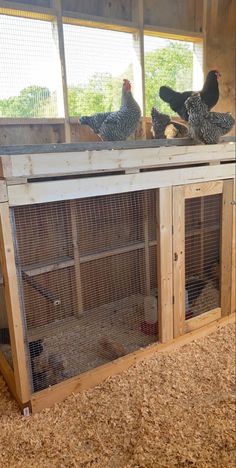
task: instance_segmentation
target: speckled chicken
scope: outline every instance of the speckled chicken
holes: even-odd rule
[[[187,121],[188,119],[188,112],[184,104],[187,98],[189,98],[194,92],[192,91],[178,92],[167,86],[161,86],[159,91],[159,95],[161,99],[169,104],[171,108],[174,112],[178,113],[181,118]],[[218,70],[212,70],[208,72],[203,88],[200,93],[202,99],[207,106],[209,110],[215,106],[218,101],[219,97],[219,90],[218,81],[221,75]]]
[[[154,138],[157,139],[162,139],[166,138],[165,131],[168,124],[170,124],[171,120],[169,116],[160,112],[154,107],[153,107],[151,111],[152,123],[152,133]]]
[[[116,141],[125,140],[137,129],[141,115],[141,111],[139,106],[132,95],[130,82],[126,79],[123,80],[121,105],[120,109],[115,112],[101,113],[95,114],[92,116],[85,116],[80,118],[80,123],[89,125],[103,140],[112,141]]]
[[[201,142],[205,144],[214,144],[218,143],[220,137],[224,135],[229,132],[232,128],[235,122],[233,116],[229,113],[209,112],[207,105],[203,102],[199,93],[197,93],[188,98],[185,103],[186,109],[188,110],[189,116],[188,125],[189,123],[189,133],[192,139],[196,141]]]

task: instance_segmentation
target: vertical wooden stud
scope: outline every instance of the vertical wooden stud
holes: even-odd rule
[[[233,204],[233,221],[232,246],[232,280],[231,299],[231,313],[232,313],[236,312],[236,204]],[[236,180],[234,180],[233,195],[233,201],[236,202]]]
[[[158,306],[159,338],[160,342],[164,343],[173,339],[173,277],[172,273],[173,269],[172,234],[172,224],[173,220],[172,215],[172,187],[164,187],[156,191],[157,195],[157,232],[157,263],[158,285]]]
[[[146,128],[145,117],[146,113],[145,94],[145,76],[144,53],[144,31],[143,27],[144,23],[144,9],[143,0],[138,0],[134,2],[134,8],[132,12],[132,20],[138,23],[139,28],[138,32],[133,34],[133,41],[134,59],[133,63],[134,69],[134,77],[135,83],[134,96],[138,102],[141,108],[143,118],[142,119],[142,136],[144,140],[146,137]]]
[[[231,313],[231,305],[232,283],[232,249],[233,241],[232,243],[233,233],[233,203],[232,205],[233,197],[233,180],[225,180],[223,184],[222,216],[221,249],[221,304],[222,316],[225,316]]]
[[[150,264],[149,245],[149,229],[148,208],[148,193],[146,189],[143,193],[143,209],[144,229],[144,240],[145,260],[145,271],[146,291],[146,295],[150,297],[151,291],[150,268]]]
[[[177,186],[173,188],[173,227],[174,231],[173,240],[173,279],[174,301],[174,339],[184,333],[185,319],[185,196],[184,198],[185,190],[183,186]]]
[[[64,104],[65,124],[65,142],[70,144],[71,140],[71,135],[69,117],[68,95],[68,91],[66,71],[65,51],[64,44],[64,37],[63,28],[62,15],[61,0],[52,0],[53,4],[53,8],[55,9],[56,13],[56,20],[53,25],[57,32],[59,50],[61,66],[61,75],[62,79],[63,97]]]
[[[76,200],[71,200],[70,203],[71,222],[72,236],[73,247],[74,251],[75,273],[76,284],[77,304],[78,310],[77,315],[79,316],[83,314],[83,310],[82,289],[81,277],[80,260],[80,256],[78,244],[78,235],[76,217]]]
[[[15,380],[16,392],[20,400],[23,404],[28,402],[30,398],[30,391],[29,378],[27,366],[27,360],[24,342],[24,336],[22,319],[20,305],[17,276],[15,263],[14,250],[10,220],[9,203],[0,203],[0,258],[2,267],[7,314],[11,345]]]

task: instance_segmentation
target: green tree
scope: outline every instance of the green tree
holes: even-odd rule
[[[172,43],[165,48],[159,49],[149,52],[145,55],[145,78],[146,100],[146,107],[147,115],[150,115],[151,109],[154,105],[162,112],[170,113],[170,108],[168,104],[162,101],[159,97],[159,89],[162,85],[166,85],[176,90],[183,91],[192,88],[192,80],[193,60],[192,53],[189,49],[186,44]]]
[[[51,96],[49,89],[45,87],[35,86],[34,85],[23,89],[18,96],[7,98],[9,99],[0,100],[0,115],[3,117],[44,117],[44,112],[45,106],[49,103]]]

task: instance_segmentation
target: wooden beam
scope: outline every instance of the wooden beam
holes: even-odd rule
[[[172,227],[173,223],[172,212],[173,214],[172,205],[172,187],[167,187],[158,189],[157,217],[158,223],[157,222],[158,229],[157,236],[158,240],[157,249],[157,261],[158,283],[158,303],[159,341],[165,343],[173,339],[173,262],[172,239]]]
[[[81,26],[85,26],[95,28],[112,30],[116,31],[134,33],[138,31],[139,26],[137,20],[136,22],[116,19],[112,18],[108,18],[100,16],[90,15],[82,13],[74,12],[63,10],[62,14],[63,16],[63,23]]]
[[[218,194],[222,193],[223,189],[223,181],[208,181],[210,182],[195,184],[185,186],[185,194],[184,192],[185,199],[201,197]]]
[[[141,148],[119,149],[112,150],[106,149],[95,150],[96,144],[88,144],[88,149],[85,144],[74,145],[50,145],[51,151],[49,152],[46,144],[45,153],[37,154],[37,147],[30,147],[31,153],[28,154],[28,146],[22,147],[17,150],[23,154],[9,154],[15,152],[15,148],[11,147],[5,148],[5,156],[4,151],[0,146],[0,163],[0,176],[8,179],[14,177],[28,177],[26,178],[60,175],[69,175],[83,173],[127,170],[131,168],[155,168],[167,166],[206,164],[210,162],[216,162],[235,161],[235,143],[224,143],[216,145],[203,146],[186,146],[154,147],[150,147],[143,141],[126,143],[135,143],[136,147],[138,142],[145,147]],[[68,149],[68,152],[64,152],[64,146]],[[55,146],[55,152],[52,151]]]
[[[221,318],[221,308],[217,308],[215,309],[199,315],[196,317],[194,317],[185,321],[185,333],[189,333],[190,332],[198,329]]]
[[[86,197],[106,195],[117,193],[131,192],[139,190],[156,189],[154,188],[173,186],[177,184],[190,184],[201,181],[218,180],[234,178],[235,174],[234,164],[223,165],[183,168],[176,170],[166,170],[142,172],[133,174],[112,175],[92,177],[86,177],[67,180],[62,180],[14,185],[8,187],[8,196],[10,206],[15,206],[82,198]]]
[[[150,265],[149,244],[149,225],[148,204],[148,195],[147,191],[143,191],[143,209],[144,231],[144,246],[145,268],[145,276],[146,290],[145,292],[146,296],[150,296],[151,292],[151,286],[150,269]]]
[[[232,277],[231,298],[231,313],[232,313],[236,312],[236,180],[234,180],[233,201],[234,201],[233,208],[233,232],[232,237],[233,241],[232,250]]]
[[[221,242],[221,282],[220,280],[221,288],[221,302],[222,316],[224,316],[231,313],[232,285],[232,255],[233,233],[233,207],[232,203],[234,196],[234,192],[233,188],[234,180],[225,180],[223,187],[222,214]]]
[[[52,8],[43,7],[36,5],[22,3],[11,1],[11,2],[4,0],[0,0],[0,14],[3,14],[11,16],[17,16],[27,18],[50,21],[53,20],[56,11]]]
[[[0,126],[30,125],[53,125],[64,124],[64,118],[10,118],[0,117]]]
[[[66,143],[71,143],[71,133],[69,119],[69,115],[68,92],[67,80],[66,67],[65,52],[64,41],[64,35],[63,28],[62,13],[61,0],[52,0],[53,6],[56,12],[56,19],[54,23],[54,27],[57,32],[58,43],[59,51],[61,66],[61,74],[63,94],[64,113],[65,117],[65,139]],[[57,39],[56,42],[57,44]]]
[[[174,337],[176,338],[184,333],[185,321],[185,197],[184,199],[185,191],[184,186],[178,186],[173,188],[173,283],[174,305]]]
[[[71,226],[72,240],[73,243],[74,257],[75,279],[76,283],[77,307],[78,307],[77,315],[80,316],[83,314],[83,309],[82,286],[81,276],[80,261],[80,255],[78,242],[77,217],[76,200],[71,200],[70,203]]]
[[[6,182],[4,180],[0,180],[0,203],[8,201],[8,198],[6,186]]]
[[[107,378],[118,374],[132,366],[150,357],[155,353],[169,352],[194,341],[194,340],[202,338],[214,332],[228,324],[235,322],[235,314],[231,314],[230,316],[222,318],[204,326],[197,330],[188,333],[175,339],[168,343],[162,344],[156,344],[152,345],[147,348],[139,350],[135,352],[92,370],[51,387],[45,390],[33,394],[31,402],[32,406],[32,412],[36,413],[44,409],[52,406],[56,403],[63,401],[67,396],[73,393],[75,394],[99,384]]]
[[[144,32],[143,28],[144,14],[144,7],[143,0],[137,0],[134,4],[134,8],[132,8],[132,17],[134,21],[137,21],[138,25],[138,30],[133,36],[134,62],[134,79],[135,89],[134,96],[138,102],[141,108],[142,116],[145,117],[146,113],[145,90],[145,71],[144,48]],[[146,124],[144,119],[142,119],[142,130],[143,138],[146,139]]]
[[[145,34],[154,36],[161,37],[168,39],[172,39],[186,41],[197,42],[201,42],[203,39],[203,33],[199,32],[192,32],[180,29],[170,28],[145,24],[144,25],[144,32]]]
[[[18,397],[23,404],[28,402],[30,398],[29,378],[27,364],[27,360],[24,342],[24,335],[21,310],[19,296],[17,275],[15,263],[14,250],[9,208],[8,203],[0,203],[0,259],[2,267],[2,271],[4,280],[4,290],[11,343],[16,389]]]

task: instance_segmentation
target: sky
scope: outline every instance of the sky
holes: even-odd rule
[[[60,65],[57,42],[50,22],[0,15],[0,61],[1,65],[0,78],[0,99],[18,95],[22,89],[30,85],[46,86],[52,91],[61,92],[60,74]],[[102,73],[108,72],[114,76],[121,75],[132,61],[135,53],[132,34],[106,30],[82,27],[65,24],[64,29],[64,35],[68,85],[86,84],[90,76],[95,72]],[[163,39],[146,36],[145,41],[145,51],[154,50],[158,47],[165,47],[169,41]]]

